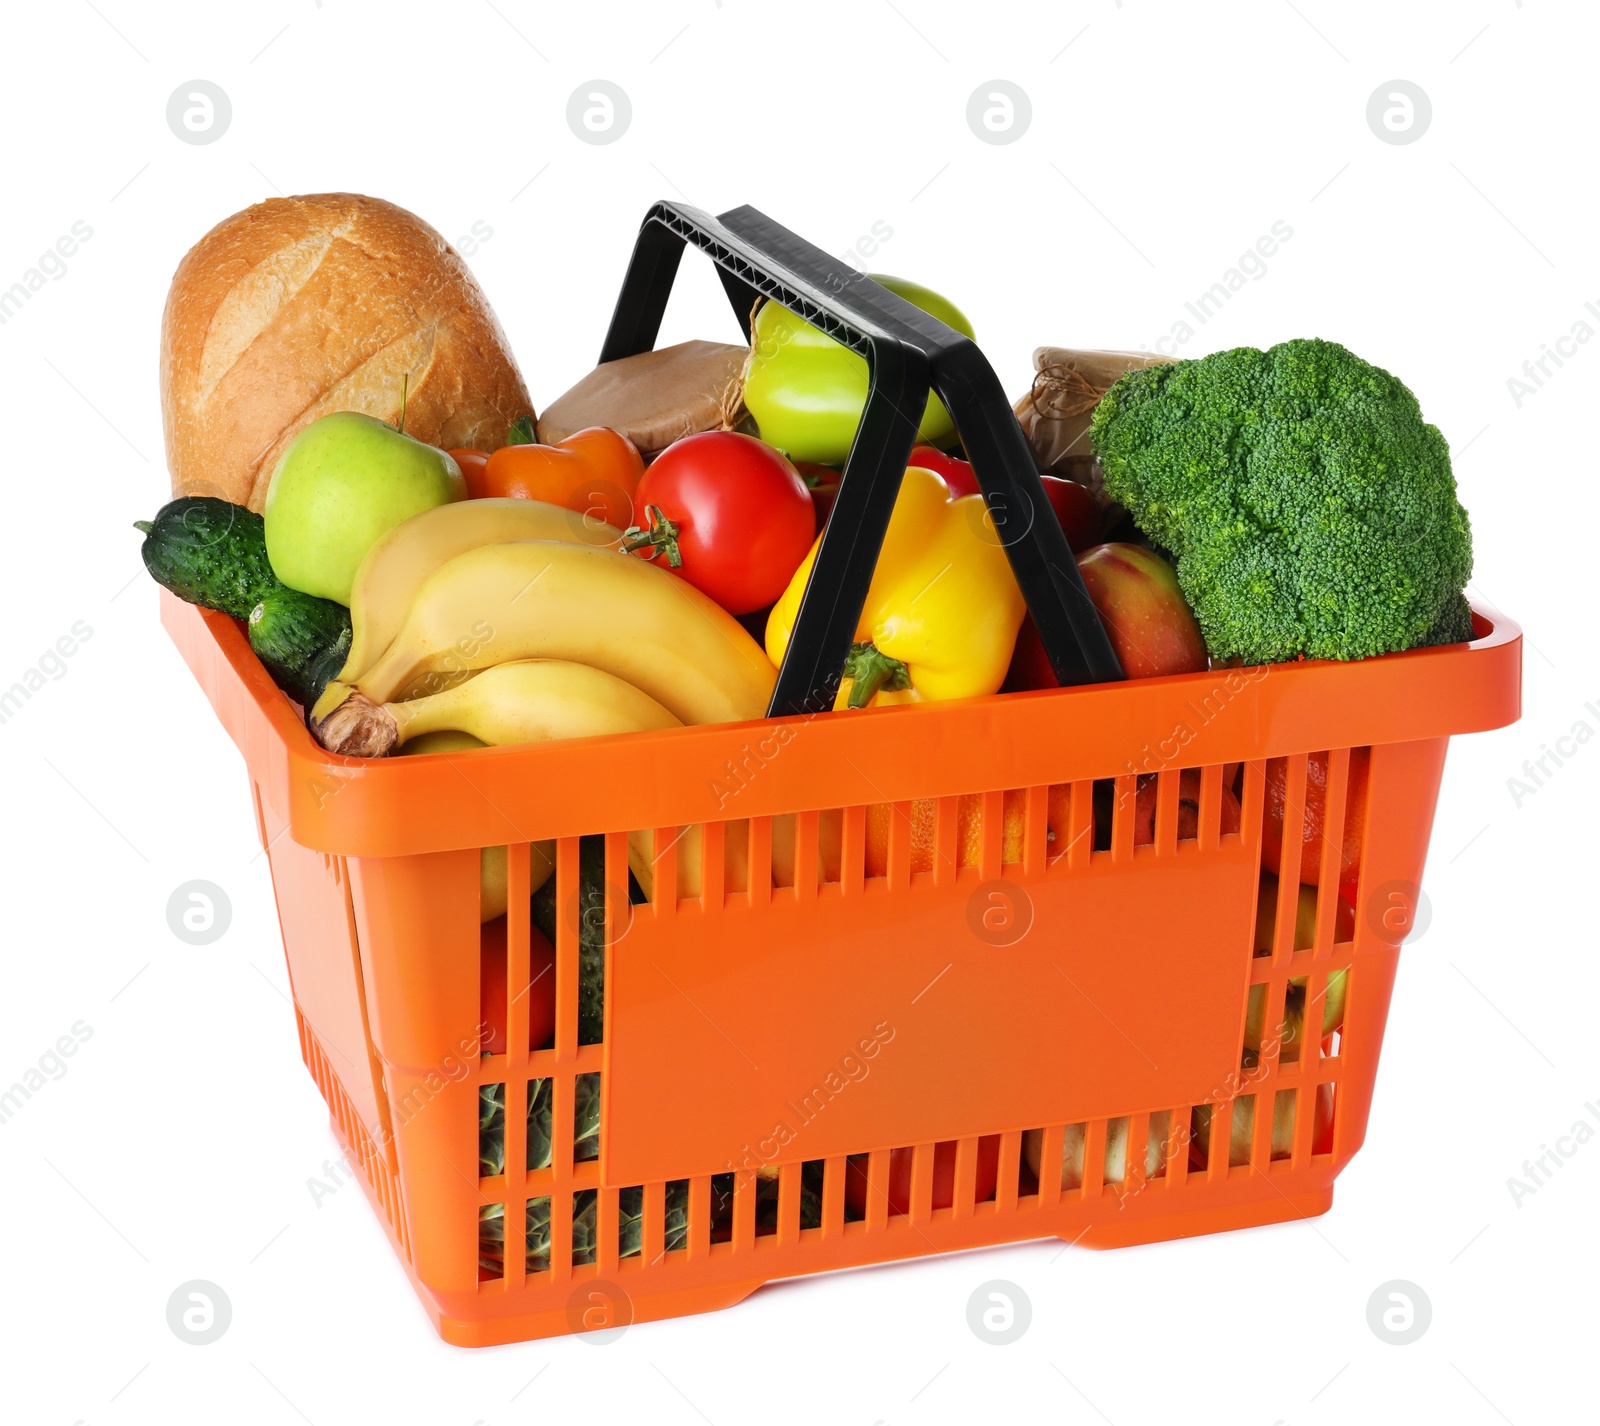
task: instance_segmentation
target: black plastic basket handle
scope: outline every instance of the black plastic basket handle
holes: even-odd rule
[[[747,205],[714,218],[690,206],[661,200],[651,208],[642,225],[600,358],[603,363],[653,348],[685,243],[710,255],[747,339],[757,296],[777,301],[866,359],[870,372],[869,394],[773,694],[769,717],[832,707],[930,389],[937,392],[951,415],[1055,672],[1062,685],[1118,680],[1123,672],[1084,586],[1074,558],[1044,491],[1024,435],[992,369],[972,341]]]

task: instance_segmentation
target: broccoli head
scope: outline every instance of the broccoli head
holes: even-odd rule
[[[1109,494],[1127,507],[1142,531],[1174,556],[1179,579],[1213,656],[1266,664],[1303,656],[1348,660],[1471,635],[1462,591],[1473,570],[1469,522],[1457,496],[1446,443],[1437,428],[1424,422],[1415,395],[1395,377],[1332,342],[1303,338],[1263,350],[1242,348],[1130,372],[1115,383],[1093,412],[1092,439]]]

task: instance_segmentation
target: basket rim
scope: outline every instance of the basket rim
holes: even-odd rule
[[[622,831],[1068,782],[1490,730],[1520,717],[1521,628],[1489,605],[1472,601],[1476,637],[1471,643],[1418,649],[1346,663],[1314,660],[859,711],[849,715],[815,714],[394,759],[359,759],[326,753],[254,655],[237,622],[161,592],[161,620],[250,768],[252,777],[298,844],[340,856],[396,856],[491,846],[594,832]],[[904,738],[907,718],[916,719],[918,739]]]

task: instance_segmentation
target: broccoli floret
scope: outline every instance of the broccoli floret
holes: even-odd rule
[[[1457,496],[1446,443],[1437,428],[1424,422],[1415,395],[1396,378],[1332,342],[1301,338],[1265,350],[1242,348],[1130,372],[1115,383],[1093,412],[1092,438],[1110,496],[1128,508],[1142,531],[1175,554],[1178,577],[1213,656],[1266,664],[1304,656],[1344,660],[1472,636],[1463,590],[1472,572],[1470,524]]]

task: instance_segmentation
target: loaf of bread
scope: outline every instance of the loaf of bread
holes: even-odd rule
[[[182,260],[173,279],[162,323],[161,388],[166,450],[174,495],[214,495],[261,511],[278,455],[298,430],[326,413],[352,409],[392,423],[400,414],[403,376],[407,384],[405,431],[417,439],[443,447],[498,447],[514,419],[535,414],[498,322],[463,261],[436,231],[409,212],[381,200],[349,193],[268,199],[215,226]]]

